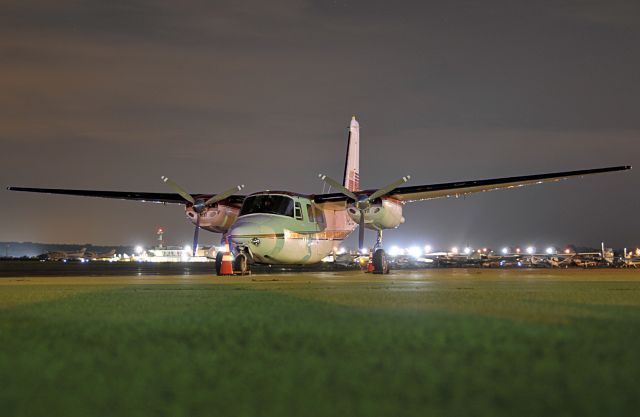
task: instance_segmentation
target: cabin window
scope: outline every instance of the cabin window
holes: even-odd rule
[[[294,216],[297,220],[301,220],[303,219],[302,212],[301,204],[299,202],[295,202],[294,215]]]
[[[293,199],[287,196],[279,195],[258,195],[245,198],[239,216],[250,214],[262,213],[265,214],[273,214],[293,217],[294,213],[294,204]],[[299,202],[295,204],[299,207]]]
[[[309,204],[306,205],[308,221],[312,223],[315,222],[314,214],[312,206]]]

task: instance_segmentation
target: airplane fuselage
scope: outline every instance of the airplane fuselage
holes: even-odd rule
[[[255,262],[269,264],[303,264],[316,263],[334,251],[337,245],[341,242],[355,229],[356,225],[349,217],[344,205],[335,207],[315,205],[309,196],[286,192],[260,192],[247,197],[236,220],[225,235],[235,252],[247,250]]]

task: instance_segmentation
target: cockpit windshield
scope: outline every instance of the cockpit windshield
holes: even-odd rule
[[[274,214],[293,217],[294,205],[293,199],[287,196],[279,195],[257,195],[248,197],[245,199],[239,214],[239,216],[258,213],[270,214]]]

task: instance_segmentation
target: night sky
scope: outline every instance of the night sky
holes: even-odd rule
[[[253,1],[53,1],[4,0],[0,22],[0,240],[109,244],[153,243],[157,226],[164,226],[168,243],[181,244],[191,241],[193,229],[181,206],[8,192],[4,185],[170,192],[159,179],[165,174],[194,193],[213,193],[244,183],[248,193],[271,188],[320,193],[319,172],[341,179],[349,120],[354,113],[361,123],[361,186],[377,188],[409,173],[412,185],[632,164],[636,170],[508,191],[410,204],[405,207],[406,224],[384,234],[387,244],[484,245],[570,244],[628,246],[640,243],[640,4],[637,0],[579,1]],[[201,243],[218,243],[219,235],[202,232]]]

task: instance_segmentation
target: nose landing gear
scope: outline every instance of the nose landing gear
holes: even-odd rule
[[[250,268],[247,255],[243,251],[235,257],[233,265],[233,269],[235,274],[245,275],[250,273]]]
[[[239,246],[237,255],[234,258],[229,248],[228,244],[225,244],[225,250],[217,252],[215,264],[216,273],[218,276],[225,275],[245,275],[250,274],[250,255],[246,248],[240,247]]]

